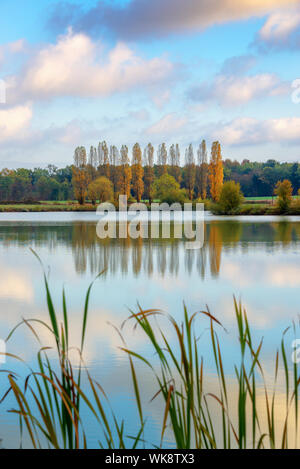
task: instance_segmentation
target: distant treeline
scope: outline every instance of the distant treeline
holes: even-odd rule
[[[0,173],[0,201],[5,202],[9,201],[20,202],[28,201],[65,200],[74,199],[72,183],[72,166],[68,166],[59,170],[56,166],[50,165],[45,169],[37,168],[31,170],[22,168],[15,170],[3,169]]]
[[[297,195],[300,188],[300,167],[299,163],[280,163],[275,160],[270,159],[265,162],[250,162],[249,160],[245,160],[241,163],[227,159],[224,163],[224,181],[233,180],[240,183],[241,189],[243,193],[246,197],[252,197],[273,196],[275,187],[278,181],[289,180],[293,187],[294,195]]]
[[[3,169],[0,173],[0,201],[14,201],[18,202],[36,200],[69,200],[78,199],[78,189],[86,198],[88,185],[99,176],[105,176],[112,182],[114,193],[126,193],[138,199],[151,199],[151,188],[163,174],[170,174],[180,185],[181,189],[185,189],[189,198],[207,197],[212,196],[213,179],[218,180],[217,172],[214,178],[210,174],[211,161],[216,161],[215,168],[222,160],[220,144],[216,141],[212,148],[212,157],[208,158],[205,140],[195,150],[191,144],[186,150],[184,166],[180,165],[181,158],[179,146],[174,144],[168,149],[165,144],[161,144],[156,153],[153,146],[149,143],[143,151],[138,144],[134,145],[131,156],[128,148],[124,145],[120,150],[115,146],[108,147],[106,142],[99,143],[98,147],[91,147],[88,153],[84,147],[78,147],[75,152],[74,159],[74,165],[59,169],[51,164],[45,169],[37,168],[30,170],[22,168],[15,170]],[[295,196],[300,188],[300,165],[296,163],[280,163],[272,159],[262,162],[251,162],[247,160],[240,162],[227,159],[222,162],[223,167],[224,181],[232,180],[239,183],[245,197],[255,197],[272,196],[277,182],[287,179],[291,182]]]

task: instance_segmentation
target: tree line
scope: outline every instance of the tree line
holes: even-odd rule
[[[53,165],[49,165],[44,169],[41,168],[29,169],[22,168],[14,170],[10,170],[6,168],[0,171],[0,202],[29,202],[53,200],[72,200],[74,197],[72,182],[72,166],[60,169]]]
[[[82,204],[88,197],[91,201],[98,196],[99,201],[112,194],[116,197],[119,194],[124,194],[138,201],[143,200],[151,201],[155,198],[161,199],[162,188],[169,186],[168,192],[173,194],[171,198],[179,201],[210,198],[214,201],[218,201],[224,182],[231,181],[238,183],[245,197],[256,197],[273,196],[278,181],[287,180],[291,182],[294,195],[298,194],[300,187],[300,167],[298,163],[281,163],[269,158],[266,162],[251,162],[247,158],[240,162],[227,159],[223,162],[220,142],[213,142],[209,156],[205,139],[196,149],[190,144],[185,151],[183,167],[181,163],[180,147],[175,143],[168,148],[163,142],[156,151],[150,142],[143,150],[137,142],[133,147],[131,153],[125,144],[119,149],[115,146],[108,146],[105,141],[99,143],[97,148],[92,146],[88,154],[84,146],[75,149],[73,172],[73,183],[75,196]],[[88,187],[92,183],[91,191]]]
[[[273,159],[262,162],[250,162],[247,158],[240,162],[227,159],[223,162],[220,142],[214,142],[209,152],[204,139],[196,149],[190,144],[182,157],[178,143],[168,147],[163,142],[156,151],[151,143],[143,149],[137,142],[130,151],[125,144],[119,150],[115,145],[109,146],[103,141],[96,147],[92,146],[88,153],[85,147],[76,147],[73,164],[62,169],[50,164],[44,169],[40,168],[30,169],[21,168],[14,170],[6,169],[0,170],[0,202],[12,201],[71,200],[77,199],[81,203],[90,200],[115,197],[119,194],[126,194],[130,199],[152,201],[159,191],[160,198],[168,187],[168,193],[179,200],[200,198],[203,200],[207,198],[218,199],[223,182],[234,181],[240,184],[241,190],[245,197],[256,197],[273,196],[278,181],[289,180],[293,188],[293,195],[297,194],[300,188],[300,165],[296,163],[280,163]],[[99,177],[101,191],[99,196]],[[184,165],[180,164],[184,158]]]
[[[300,188],[300,167],[299,163],[281,163],[273,159],[270,159],[265,162],[251,162],[247,159],[245,159],[240,163],[236,161],[232,161],[229,159],[224,160],[224,180],[227,181],[232,180],[240,184],[243,194],[247,197],[256,197],[273,196],[278,181],[289,180],[293,188],[293,195],[297,195]]]
[[[221,147],[220,142],[213,142],[211,150],[210,160],[204,139],[195,152],[192,144],[185,150],[185,166],[180,166],[181,155],[179,145],[174,143],[168,150],[165,143],[160,144],[157,151],[157,158],[155,162],[155,149],[150,142],[143,150],[137,142],[133,147],[130,155],[128,147],[124,145],[119,149],[115,146],[108,146],[105,141],[99,143],[97,148],[92,146],[88,154],[84,146],[77,147],[74,154],[73,179],[74,194],[79,203],[83,204],[87,199],[94,203],[111,199],[118,200],[118,195],[124,195],[137,201],[147,200],[151,203],[155,198],[164,199],[163,195],[171,197],[171,201],[192,200],[196,198],[206,199],[209,195],[215,202],[219,198],[223,183],[224,176]],[[162,195],[162,188],[166,189],[166,193]]]

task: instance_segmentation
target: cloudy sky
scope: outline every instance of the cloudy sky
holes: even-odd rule
[[[210,143],[216,139],[221,140],[224,157],[241,161],[245,158],[261,161],[273,158],[283,161],[300,161],[300,0],[72,0],[68,2],[53,0],[1,0],[0,55],[0,109],[0,168],[45,166],[49,163],[63,166],[72,162],[74,148],[79,145],[96,145],[101,139],[111,144],[132,146],[137,140],[141,144],[178,143],[183,147],[190,143],[197,145],[204,138]],[[6,103],[3,98],[3,82],[6,88]]]

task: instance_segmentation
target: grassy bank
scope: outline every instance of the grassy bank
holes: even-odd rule
[[[227,216],[225,215],[248,216],[262,216],[271,215],[269,216],[279,215],[284,216],[282,215],[293,216],[300,215],[300,204],[295,204],[290,207],[284,214],[280,212],[279,208],[275,205],[268,205],[255,203],[255,204],[247,203],[242,205],[232,213],[222,213],[216,205],[211,205],[210,209],[214,214],[218,215],[222,215]]]
[[[91,211],[95,211],[95,207],[91,204],[80,205],[80,204],[72,202],[39,202],[41,203],[23,204],[0,204],[0,212],[8,213],[9,212],[74,212]]]
[[[4,396],[4,401],[8,393],[13,394],[15,407],[13,411],[20,419],[21,436],[26,430],[34,448],[84,448],[88,446],[85,430],[93,419],[98,424],[97,437],[100,448],[154,448],[154,442],[144,440],[144,433],[147,426],[147,418],[143,403],[143,385],[140,381],[135,365],[138,360],[147,368],[157,386],[157,392],[152,400],[162,399],[163,409],[160,425],[160,446],[164,445],[166,432],[171,432],[177,449],[209,449],[250,448],[255,449],[298,447],[299,401],[298,396],[300,380],[298,365],[290,360],[290,344],[286,341],[297,338],[298,326],[294,324],[283,333],[282,339],[274,353],[272,362],[268,361],[266,370],[261,359],[263,342],[254,342],[246,312],[235,300],[233,307],[236,320],[236,338],[240,348],[234,362],[229,364],[232,371],[229,375],[223,371],[228,368],[222,337],[227,333],[218,319],[207,310],[190,315],[184,307],[182,322],[178,323],[173,317],[156,310],[140,310],[131,313],[126,324],[138,330],[152,349],[151,358],[139,355],[136,351],[129,348],[123,338],[123,327],[119,331],[123,352],[128,358],[131,372],[128,376],[134,391],[136,407],[136,435],[127,435],[128,423],[117,417],[109,404],[109,398],[99,382],[95,381],[84,364],[84,348],[88,322],[89,301],[92,285],[87,292],[82,319],[81,342],[78,346],[78,353],[82,360],[79,368],[73,366],[69,353],[71,323],[64,291],[62,298],[62,316],[57,314],[45,275],[46,298],[49,314],[49,323],[29,319],[21,323],[39,338],[35,328],[38,322],[55,338],[56,361],[41,341],[35,368],[28,371],[28,377],[22,382],[13,371],[7,371],[8,389]],[[209,335],[209,365],[204,361],[202,336],[204,332]],[[214,389],[210,393],[208,382],[212,364],[216,379]],[[275,391],[280,383],[280,392]]]
[[[0,213],[21,212],[84,212],[82,211],[92,212],[96,210],[95,206],[89,203],[82,205],[72,201],[52,202],[54,201],[43,201],[38,203],[14,204],[0,204]],[[258,202],[258,200],[253,203],[249,200],[246,200],[234,213],[228,214],[221,213],[218,208],[213,202],[206,200],[204,202],[205,210],[210,211],[215,214],[225,215],[251,215],[255,216],[260,215],[282,215],[275,204]],[[300,204],[298,198],[284,215],[300,215]]]

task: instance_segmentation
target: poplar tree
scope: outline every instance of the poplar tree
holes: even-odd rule
[[[145,198],[149,200],[149,203],[152,203],[152,188],[154,181],[154,148],[150,142],[145,149],[144,152],[144,162],[143,160],[144,166],[144,190]]]
[[[144,184],[143,180],[144,172],[142,164],[142,152],[139,144],[137,143],[136,143],[133,148],[132,152],[133,156],[132,161],[132,185],[133,191],[138,203],[141,201],[144,191]]]
[[[186,151],[185,158],[185,184],[188,191],[188,195],[190,200],[194,199],[193,198],[195,185],[196,174],[196,170],[194,154],[193,148],[192,144],[190,144]]]
[[[218,201],[220,197],[221,192],[223,185],[224,175],[222,158],[221,149],[221,144],[217,141],[212,144],[211,156],[211,160],[209,166],[209,170],[210,192],[211,196],[214,201]]]
[[[180,184],[182,179],[181,171],[180,166],[180,151],[179,146],[177,143],[176,145],[172,144],[169,151],[169,174],[174,177],[176,181]]]
[[[125,144],[121,147],[120,156],[120,165],[121,169],[120,174],[120,194],[125,195],[129,198],[130,194],[131,184],[132,175],[128,154],[128,148]]]
[[[87,155],[85,147],[76,147],[74,155],[74,164],[72,170],[72,181],[75,197],[82,206],[84,204],[87,194],[87,189],[90,181],[90,177],[89,172],[87,166]]]
[[[207,141],[203,140],[198,149],[197,154],[197,164],[198,162],[196,173],[196,187],[198,196],[203,200],[207,198],[208,175],[208,164],[207,151],[206,142]]]
[[[120,155],[119,151],[117,147],[113,145],[114,146],[110,146],[109,156],[110,168],[110,179],[113,185],[113,189],[116,197],[120,189],[121,170],[120,163]]]
[[[166,145],[167,144],[163,143],[159,145],[158,152],[158,176],[161,177],[162,175],[167,173],[167,164],[168,154],[167,150]]]
[[[99,144],[98,149],[99,172],[99,176],[104,176],[109,179],[110,179],[110,169],[109,154],[109,150],[106,142],[104,141]]]
[[[97,170],[97,162],[98,158],[97,149],[91,145],[90,150],[88,162],[88,170],[90,175],[90,179],[91,181],[95,179],[96,178]]]

